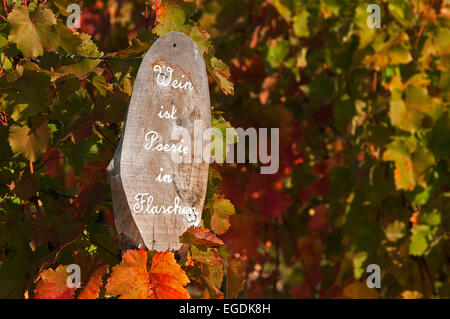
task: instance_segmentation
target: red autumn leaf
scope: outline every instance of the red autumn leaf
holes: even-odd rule
[[[106,287],[106,294],[111,295],[119,295],[121,299],[181,299],[190,297],[188,291],[183,287],[190,282],[185,273],[176,262],[172,252],[159,252],[154,255],[150,271],[147,270],[147,266],[148,252],[142,249],[138,250],[129,250],[124,254],[122,262],[113,268],[111,276]]]
[[[63,171],[64,158],[64,154],[58,149],[49,149],[51,148],[47,149],[43,156],[44,158],[44,165],[48,172],[44,172],[43,174],[48,174],[51,178],[55,178],[62,175]]]
[[[296,285],[291,288],[290,292],[293,297],[293,298],[300,299],[307,298],[311,298],[311,289],[308,283],[306,283],[302,284]]]
[[[104,152],[102,155],[102,160],[94,162],[88,163],[83,167],[79,181],[80,182],[79,187],[80,191],[78,192],[76,201],[77,207],[77,213],[79,214],[83,211],[93,209],[96,205],[104,200],[105,196],[105,192],[103,180],[105,176],[106,172],[106,168],[108,164],[107,156]]]
[[[199,227],[190,227],[180,236],[179,240],[183,243],[189,245],[200,245],[208,247],[216,247],[224,245],[223,241],[214,235],[207,229]]]
[[[227,249],[234,253],[239,253],[243,255],[253,256],[257,254],[257,249],[261,242],[261,238],[263,230],[264,223],[261,217],[254,214],[236,214],[230,218],[231,220],[231,230],[222,237],[227,245]]]
[[[149,284],[149,277],[147,269],[147,251],[142,249],[140,250],[128,250],[123,256],[122,262],[118,266],[113,267],[111,276],[108,280],[108,283],[106,287],[106,295],[120,295],[120,299],[146,299],[150,297],[151,291]]]
[[[152,264],[149,275],[152,287],[152,292],[154,293],[153,298],[164,299],[183,299],[190,298],[188,291],[183,287],[190,282],[184,271],[181,268],[176,262],[172,252],[158,252],[153,258]]]
[[[243,289],[245,285],[246,277],[246,261],[247,261],[246,257],[242,257],[237,254],[227,257],[228,264],[227,269],[227,277],[226,292],[227,298],[236,298]]]
[[[152,3],[152,9],[155,10],[157,19],[161,18],[163,13],[163,10],[161,9],[162,5],[160,1],[157,1],[153,0]]]
[[[318,230],[325,226],[327,223],[326,215],[328,210],[328,206],[326,205],[320,205],[313,208],[311,209],[312,215],[309,225],[312,230]]]
[[[99,296],[100,289],[102,285],[103,281],[102,278],[105,274],[109,272],[109,268],[107,264],[103,266],[94,271],[86,285],[83,287],[78,297],[78,299],[97,299]]]
[[[47,269],[43,271],[39,274],[39,280],[36,287],[34,291],[36,299],[73,299],[74,297],[75,288],[69,288],[66,283],[68,276],[67,270],[67,266],[61,265],[54,270],[52,269]]]

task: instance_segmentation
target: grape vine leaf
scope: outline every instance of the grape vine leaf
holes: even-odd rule
[[[216,195],[214,195],[210,202],[209,207],[211,215],[211,229],[217,234],[221,235],[227,231],[230,226],[229,220],[229,216],[234,215],[235,213],[235,209],[232,203],[227,199],[219,197]]]
[[[393,125],[399,128],[407,131],[413,133],[421,128],[422,121],[426,114],[427,114],[431,111],[433,106],[425,88],[409,85],[408,85],[404,91],[405,99],[402,98],[402,92],[395,90],[392,93],[389,116]]]
[[[233,83],[229,80],[231,75],[229,67],[221,60],[215,57],[211,57],[210,64],[207,65],[208,70],[223,92],[227,95],[234,95],[234,87]]]
[[[153,32],[159,36],[163,36],[163,35],[172,31],[185,32],[187,31],[188,27],[185,23],[186,22],[186,18],[190,16],[193,12],[192,8],[193,8],[192,4],[184,3],[180,1],[169,1],[163,0],[158,7],[157,14],[157,23],[153,29]],[[158,1],[153,1],[154,3]]]
[[[104,265],[94,271],[86,284],[82,289],[78,297],[78,299],[97,299],[99,296],[100,290],[103,284],[103,276],[109,272],[109,267],[108,265]]]
[[[56,18],[52,11],[49,9],[39,6],[36,8],[32,21],[30,18],[28,8],[21,6],[15,6],[14,8],[7,18],[11,26],[11,31],[8,40],[14,42],[22,53],[27,57],[37,57],[43,55],[44,49],[55,50],[57,46],[59,37],[55,30]]]
[[[41,117],[38,117],[33,120],[31,128],[26,125],[22,126],[15,125],[10,127],[9,141],[11,148],[14,153],[19,153],[29,160],[33,162],[44,152],[49,145],[52,139],[52,133],[48,125],[46,120]]]
[[[426,225],[418,225],[414,227],[413,226],[412,232],[411,239],[409,247],[409,254],[415,256],[420,256],[422,255],[427,251],[429,239],[431,235],[431,230],[430,226]]]
[[[395,161],[395,166],[394,175],[396,188],[399,189],[412,190],[415,186],[415,181],[413,167],[410,152],[408,148],[402,140],[396,140],[387,145],[385,153],[383,155],[383,161]]]
[[[122,299],[178,299],[189,298],[189,292],[183,287],[189,283],[189,280],[184,272],[176,262],[172,252],[161,252],[157,253],[153,256],[151,268],[148,272],[147,267],[148,252],[143,249],[138,250],[129,250],[123,255],[123,259],[121,263],[113,267],[111,276],[106,287],[106,294],[115,296],[118,295]]]
[[[228,262],[227,269],[226,294],[227,298],[237,298],[239,294],[243,289],[245,285],[246,279],[246,267],[247,257],[242,257],[237,254],[233,254],[235,255],[228,256],[227,261]]]
[[[69,288],[67,284],[68,273],[67,270],[67,266],[63,265],[60,265],[54,270],[50,268],[43,271],[39,274],[39,280],[36,287],[34,291],[36,299],[74,299],[75,288]]]
[[[207,247],[216,247],[221,246],[224,244],[222,240],[216,237],[215,235],[211,234],[210,230],[199,227],[189,227],[179,238],[180,242],[189,245],[199,245]]]

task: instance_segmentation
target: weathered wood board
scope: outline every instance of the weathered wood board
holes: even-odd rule
[[[210,127],[210,101],[206,69],[201,51],[193,41],[183,33],[171,32],[158,39],[147,52],[138,71],[120,143],[107,169],[112,189],[114,216],[122,250],[145,247],[150,250],[178,250],[181,246],[177,238],[189,227],[200,223],[207,183],[209,160],[203,160],[203,153],[209,144],[210,136],[203,136],[203,132]],[[180,130],[184,130],[185,135],[180,134]]]

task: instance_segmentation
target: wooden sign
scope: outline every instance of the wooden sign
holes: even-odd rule
[[[120,143],[107,169],[112,189],[114,216],[122,250],[144,247],[156,251],[177,250],[181,247],[178,238],[188,227],[200,224],[207,183],[209,160],[208,148],[204,145],[209,145],[208,136],[202,132],[210,128],[210,102],[207,75],[202,53],[195,43],[185,33],[171,32],[158,39],[147,52],[138,71]]]

